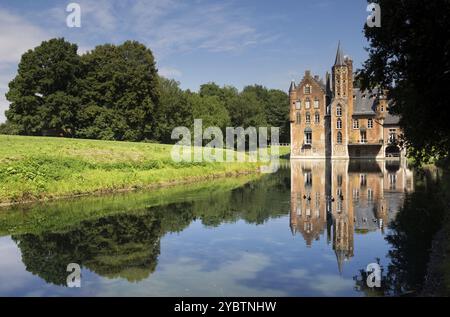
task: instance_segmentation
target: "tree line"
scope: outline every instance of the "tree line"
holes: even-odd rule
[[[280,127],[280,142],[289,142],[289,99],[287,94],[281,90],[269,89],[259,85],[247,86],[241,91],[231,86],[221,87],[214,83],[208,83],[201,86],[198,92],[181,89],[177,81],[159,76],[152,50],[137,41],[127,41],[120,45],[104,44],[82,55],[77,54],[78,46],[61,38],[42,42],[38,47],[24,53],[18,66],[17,76],[9,83],[9,89],[6,96],[11,105],[6,112],[7,123],[0,125],[0,133],[38,136],[47,135],[55,135],[67,137],[109,140],[172,143],[171,132],[177,126],[193,127],[194,119],[203,119],[203,126],[217,126],[224,129],[228,126],[246,128],[250,126]]]

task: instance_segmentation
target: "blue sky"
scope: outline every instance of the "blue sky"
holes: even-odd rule
[[[185,89],[197,90],[202,83],[213,81],[221,85],[234,85],[240,89],[246,85],[258,83],[271,88],[287,90],[292,79],[299,81],[306,68],[323,77],[333,64],[338,41],[341,40],[344,52],[353,58],[355,67],[359,68],[368,55],[363,47],[368,46],[362,31],[367,16],[365,0],[276,0],[233,0],[227,1],[187,0],[77,0],[70,1],[57,0],[0,0],[0,123],[5,120],[4,111],[9,106],[4,96],[9,81],[14,77],[21,54],[45,40],[55,37],[61,37],[78,44],[81,53],[107,42],[118,44],[129,39],[137,40],[147,45],[155,53],[160,74],[178,80]],[[65,8],[72,1],[81,5],[81,28],[68,28],[65,22],[67,15]]]

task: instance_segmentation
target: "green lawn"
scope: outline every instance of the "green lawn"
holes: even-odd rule
[[[257,172],[260,164],[256,163],[225,163],[189,162],[176,163],[171,158],[171,145],[72,139],[37,137],[10,136],[0,135],[0,204],[39,200],[94,193],[98,193],[145,188],[176,183],[209,179],[216,177],[236,175],[240,173]],[[289,149],[280,147],[280,156],[288,153]]]

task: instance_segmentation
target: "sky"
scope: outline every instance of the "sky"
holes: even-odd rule
[[[9,107],[5,95],[9,83],[16,74],[21,55],[28,50],[38,46],[42,41],[61,36],[78,45],[80,54],[92,49],[97,45],[108,43],[119,44],[127,40],[136,40],[142,42],[154,52],[160,75],[179,81],[182,88],[197,91],[202,83],[215,82],[220,85],[232,85],[240,89],[247,85],[260,84],[270,88],[288,90],[291,80],[300,81],[306,69],[322,77],[332,68],[339,40],[345,53],[353,58],[355,68],[359,68],[367,57],[365,49],[368,45],[363,33],[363,27],[368,15],[366,0],[226,0],[219,1],[205,0],[33,0],[0,0],[0,123],[5,121],[4,111]],[[69,28],[66,24],[66,6],[73,1],[81,6],[81,28]]]

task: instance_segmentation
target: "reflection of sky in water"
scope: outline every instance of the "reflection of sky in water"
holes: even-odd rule
[[[354,289],[353,276],[357,275],[359,269],[364,268],[377,257],[381,258],[381,264],[387,264],[385,256],[389,248],[379,231],[354,235],[355,256],[345,263],[342,275],[338,271],[335,253],[323,235],[309,249],[300,235],[293,237],[289,229],[289,216],[284,217],[269,220],[263,225],[246,224],[243,220],[233,224],[227,223],[214,228],[206,227],[196,220],[187,228],[181,232],[168,234],[161,238],[161,252],[156,270],[147,278],[135,284],[119,278],[113,279],[104,278],[87,270],[82,271],[82,289],[72,289],[46,284],[44,280],[26,271],[18,247],[9,237],[0,238],[0,295],[15,296],[19,295],[32,296],[74,295],[101,296],[285,296],[361,296]]]

